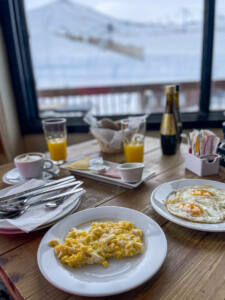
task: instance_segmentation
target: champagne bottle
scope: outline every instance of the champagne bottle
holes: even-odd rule
[[[177,143],[180,143],[181,141],[182,125],[180,113],[179,106],[179,92],[180,88],[179,85],[175,85],[177,86],[174,86],[174,113],[176,125],[177,135]]]
[[[164,114],[163,114],[160,131],[161,137],[161,146],[163,153],[167,155],[171,155],[176,153],[176,148],[177,142],[176,129],[174,113],[174,86],[166,86],[166,109]]]

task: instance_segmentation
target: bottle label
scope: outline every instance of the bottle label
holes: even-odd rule
[[[169,113],[165,113],[163,116],[162,122],[161,124],[160,133],[163,135],[176,135],[176,131],[175,122],[173,114]]]

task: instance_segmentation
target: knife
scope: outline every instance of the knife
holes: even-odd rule
[[[56,186],[51,187],[47,189],[45,189],[41,191],[37,191],[33,193],[27,195],[23,195],[19,197],[2,201],[0,205],[0,208],[6,204],[9,205],[14,204],[28,200],[36,196],[37,196],[60,190],[65,189],[76,186],[76,188],[83,184],[83,182],[81,181],[75,181],[67,183],[63,184],[60,184]],[[4,205],[1,205],[2,204]]]
[[[76,178],[73,176],[68,176],[57,180],[53,180],[50,182],[41,184],[40,186],[26,190],[26,191],[19,192],[15,194],[11,194],[7,196],[0,197],[0,202],[5,202],[6,200],[10,200],[15,199],[19,197],[44,188],[49,187],[63,183],[70,182]]]

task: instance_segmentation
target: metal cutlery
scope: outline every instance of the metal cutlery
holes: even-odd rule
[[[18,210],[19,211],[5,213],[1,212],[0,213],[0,218],[3,219],[12,219],[20,216],[23,212]]]
[[[4,202],[4,204],[1,204],[0,207],[0,211],[4,211],[5,209],[5,207],[11,206],[15,206],[16,204],[23,203],[23,204],[27,203],[27,201],[36,196],[37,196],[65,189],[72,187],[78,187],[84,182],[80,181],[71,181],[73,182],[66,183],[51,187],[47,189],[41,190],[43,191],[38,191],[34,193],[30,194],[26,196],[22,196],[15,199],[9,200]]]
[[[57,207],[63,203],[67,197],[68,196],[63,196],[65,197],[55,200],[57,201],[51,202],[47,202],[45,205],[45,207],[49,208],[53,209],[51,208],[55,208]],[[75,191],[82,183],[82,181],[80,184],[69,190],[71,191]]]
[[[68,176],[63,178],[55,180],[50,180],[52,181],[43,184],[37,187],[29,189],[25,191],[19,192],[18,193],[6,196],[0,197],[0,203],[7,202],[5,201],[16,199],[21,196],[26,195],[33,192],[37,191],[41,189],[53,186],[66,182],[68,182],[74,180],[75,180],[74,176]]]
[[[25,192],[21,195],[16,197],[16,193],[12,198],[6,200],[0,201],[0,206],[6,204],[8,204],[20,201],[21,200],[28,197],[33,197],[39,195],[43,194],[42,193],[54,191],[64,187],[65,185],[65,187],[71,183],[78,184],[80,183],[80,181],[76,181],[73,177],[73,179],[70,179],[63,182],[60,182],[56,184],[49,186],[45,187],[45,186],[39,189],[32,192]]]
[[[5,206],[4,211],[3,210],[0,212],[0,216],[2,217],[5,216],[9,217],[10,212],[11,213],[15,213],[19,211],[22,212],[18,215],[20,215],[24,213],[31,207],[36,206],[50,202],[55,201],[64,197],[80,192],[84,190],[83,188],[79,188],[77,189],[68,191],[55,196],[54,196],[44,199],[38,201],[30,204],[21,204],[21,203],[14,206]]]
[[[53,202],[47,202],[45,205],[45,207],[50,208],[55,208],[62,204],[65,200],[67,198],[65,195],[64,197]],[[74,190],[75,192],[78,187],[79,186],[83,183],[82,182],[77,186],[76,186],[69,191],[73,191]]]
[[[0,219],[12,219],[18,217],[24,213],[26,212],[22,210],[17,210],[17,211],[5,213],[0,212]],[[80,200],[80,196],[76,201],[74,205],[75,205],[76,209],[77,207],[77,205]],[[53,202],[50,202],[46,203],[46,205],[51,203],[54,204],[54,202],[52,203]],[[53,207],[55,208],[62,204],[61,202],[59,205]],[[61,201],[64,202],[64,201],[65,200]],[[58,201],[57,199],[56,201]],[[49,206],[48,207],[49,209]],[[73,211],[74,213],[74,210]]]
[[[64,201],[64,200],[66,197],[63,198],[58,200],[57,200],[53,202],[49,202],[45,204],[45,207],[49,208],[53,209],[51,208],[56,208],[61,205]]]

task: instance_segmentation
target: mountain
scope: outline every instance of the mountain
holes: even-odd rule
[[[124,21],[105,15],[83,5],[75,3],[69,0],[59,0],[27,12],[27,17],[31,49],[36,80],[38,88],[55,87],[69,87],[92,86],[108,84],[145,83],[190,80],[199,80],[201,58],[202,26],[201,22],[189,22],[181,25],[176,23],[150,23],[146,24]],[[222,42],[220,63],[218,63],[220,74],[224,74],[221,62],[225,45],[225,38],[223,34],[224,24],[224,18],[220,17],[220,25]]]
[[[122,42],[126,39],[132,38],[132,42],[134,42],[134,36],[139,35],[146,29],[148,29],[148,26],[135,23],[120,21],[102,14],[92,9],[75,3],[68,0],[58,0],[43,7],[43,6],[28,13],[28,21],[31,37],[38,36],[42,38],[45,35],[59,37],[74,37],[78,42],[85,41],[89,39],[113,40],[116,42]]]
[[[105,15],[89,7],[84,6],[68,0],[58,0],[34,10],[28,11],[28,22],[31,27],[32,34],[36,34],[42,32],[42,29],[49,32],[59,32],[63,31],[74,32],[78,35],[81,35],[85,37],[99,37],[99,36],[107,38],[110,34],[115,33],[116,36],[121,34],[121,37],[137,34],[143,34],[143,31],[159,31],[164,29],[165,25],[152,23],[146,24],[134,22],[124,21]]]
[[[58,0],[45,6],[43,6],[28,13],[28,21],[30,30],[31,38],[43,40],[46,35],[50,38],[63,38],[78,43],[89,44],[93,46],[127,55],[132,57],[132,49],[134,53],[133,57],[142,57],[144,54],[144,49],[149,36],[160,35],[165,35],[165,30],[167,33],[174,32],[180,32],[188,30],[183,25],[181,26],[174,23],[167,24],[155,23],[144,24],[119,20],[105,15],[85,6],[73,2],[69,0]],[[196,30],[200,29],[199,24],[195,23],[190,23],[187,27],[189,31],[194,29]]]

